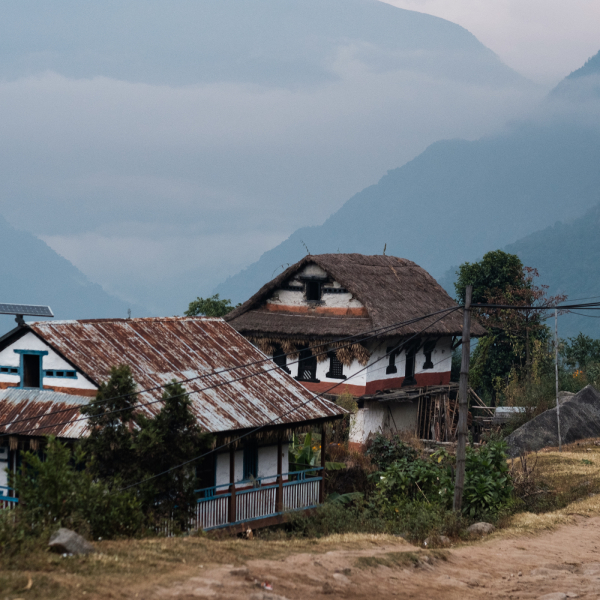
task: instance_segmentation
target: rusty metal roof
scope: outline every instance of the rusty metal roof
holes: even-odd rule
[[[271,361],[221,374],[209,374],[214,371],[231,368],[266,359],[265,355],[220,318],[172,317],[164,318],[83,320],[27,323],[28,327],[72,363],[97,385],[109,378],[111,367],[123,364],[129,365],[139,389],[146,389],[173,381],[208,375],[202,379],[185,383],[198,422],[206,431],[215,432],[251,428],[272,423],[289,424],[318,419],[333,418],[346,412],[333,403],[322,398],[317,398]],[[139,394],[141,403],[161,398],[162,390]],[[160,410],[159,402],[143,409],[154,414]],[[207,391],[201,389],[224,382],[233,382]],[[239,377],[258,375],[234,382]]]
[[[60,438],[76,439],[83,436],[87,425],[86,421],[71,422],[81,416],[79,410],[81,406],[89,402],[91,398],[43,390],[8,388],[0,391],[0,433],[5,434],[34,436],[53,435]],[[4,425],[18,420],[21,422],[10,425]]]

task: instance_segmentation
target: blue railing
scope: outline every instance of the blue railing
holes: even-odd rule
[[[9,495],[10,492],[15,492],[12,488],[5,486],[0,486],[0,508],[11,508],[15,506],[18,502],[18,498]]]
[[[323,467],[311,467],[310,470],[295,471],[258,478],[213,486],[194,491],[201,496],[197,499],[196,526],[205,530],[234,525],[279,516],[288,511],[305,510],[317,507],[322,493],[321,488],[323,478],[319,474]]]

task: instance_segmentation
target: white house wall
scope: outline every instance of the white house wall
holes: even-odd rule
[[[349,292],[341,293],[323,293],[318,306],[327,308],[360,309],[365,306]],[[267,301],[267,304],[295,307],[305,306],[309,306],[304,293],[302,289],[294,291],[286,289],[276,289]],[[300,277],[328,277],[328,274],[318,266],[314,265],[308,265],[293,278],[286,284],[303,289],[304,281]],[[326,288],[343,288],[338,282],[334,281],[326,284]]]
[[[367,383],[403,378],[405,374],[406,362],[406,350],[402,350],[395,360],[396,373],[387,374],[386,371],[389,364],[389,357],[386,356],[388,349],[400,344],[402,340],[398,339],[374,343],[369,349],[371,354],[367,371]],[[420,374],[449,373],[451,369],[452,358],[451,337],[446,337],[438,340],[431,356],[433,368],[429,369],[423,369],[426,358],[422,347],[415,356],[415,376]]]
[[[274,483],[276,481],[277,469],[277,445],[258,447],[258,478],[268,478],[262,484]],[[216,485],[218,486],[230,484],[230,453],[225,453],[217,454],[216,459]],[[235,452],[235,473],[236,489],[247,487],[247,485],[243,480],[243,450],[239,450]],[[288,473],[289,449],[289,443],[282,443],[282,469],[284,473]],[[226,487],[217,488],[217,492],[226,492]]]
[[[86,378],[42,340],[32,333],[28,332],[12,344],[0,352],[0,365],[10,367],[20,367],[20,355],[15,350],[48,351],[48,354],[42,357],[42,370],[75,370],[77,377],[43,377],[43,384],[44,388],[55,388],[79,390],[97,390],[96,386]],[[16,386],[20,385],[20,376],[0,372],[0,384],[8,384]]]
[[[350,426],[349,439],[350,445],[364,447],[370,436],[379,433],[386,435],[401,433],[411,434],[416,432],[418,404],[414,402],[398,403],[371,401],[365,401],[364,407],[352,417]]]

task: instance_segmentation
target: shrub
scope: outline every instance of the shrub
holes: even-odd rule
[[[508,467],[505,441],[492,441],[478,449],[467,447],[465,483],[463,494],[463,512],[471,517],[477,517],[481,518],[496,515],[510,500],[513,489]]]
[[[38,536],[62,526],[75,530],[85,536],[102,537],[108,538],[135,535],[141,530],[143,518],[139,503],[132,494],[111,492],[104,484],[93,480],[91,474],[81,469],[85,456],[79,447],[74,456],[66,445],[51,437],[47,440],[45,461],[32,451],[23,454],[23,466],[20,472],[11,476],[11,484],[15,489],[20,502],[14,512],[19,525],[18,536]]]
[[[395,462],[402,459],[413,460],[417,457],[417,451],[402,440],[398,435],[388,438],[378,433],[371,441],[368,449],[366,455],[377,465],[380,470],[384,470]]]

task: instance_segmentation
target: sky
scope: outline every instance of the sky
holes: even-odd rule
[[[152,314],[181,314],[196,295],[208,295],[217,284],[254,261],[301,226],[320,224],[350,197],[419,154],[432,142],[447,138],[473,139],[502,130],[506,124],[529,113],[550,87],[596,52],[590,35],[594,1],[569,0],[577,19],[553,1],[453,1],[447,14],[444,2],[405,2],[407,7],[451,19],[472,32],[499,56],[495,56],[465,30],[429,16],[407,13],[375,0],[219,0],[182,0],[174,5],[164,0],[47,3],[40,0],[24,0],[0,8],[0,212],[14,226],[34,233],[108,291],[128,301],[147,306]],[[533,16],[518,5],[536,6],[539,20],[527,22]],[[589,7],[582,19],[575,7]],[[479,4],[492,7],[482,14]]]
[[[552,85],[579,66],[600,49],[600,2],[596,0],[385,0],[390,4],[398,7],[430,14],[458,23],[470,31],[483,43],[499,55],[504,62],[531,79],[540,83]]]

